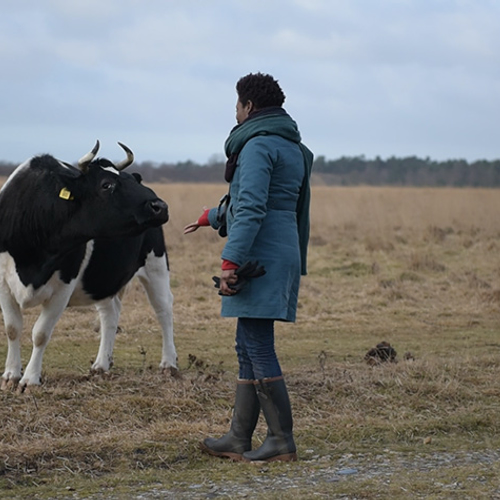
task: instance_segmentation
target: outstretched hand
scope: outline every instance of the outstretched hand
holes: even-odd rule
[[[188,225],[184,227],[183,234],[188,234],[196,231],[200,226],[197,222],[193,222],[195,223],[188,224]]]
[[[199,219],[195,222],[191,223],[184,227],[183,234],[188,234],[196,231],[200,226],[199,221],[201,219]],[[203,208],[204,213],[207,209],[207,208],[205,205]]]

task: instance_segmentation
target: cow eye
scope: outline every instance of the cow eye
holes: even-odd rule
[[[104,190],[109,190],[113,188],[113,183],[105,180],[101,184],[101,188]]]

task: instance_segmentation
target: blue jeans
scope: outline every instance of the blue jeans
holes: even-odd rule
[[[281,376],[282,372],[275,352],[274,341],[274,320],[270,319],[246,318],[238,318],[236,333],[236,344],[235,349],[237,354],[239,365],[239,378],[247,380],[256,380]]]

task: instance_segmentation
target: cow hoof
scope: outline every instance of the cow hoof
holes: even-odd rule
[[[113,360],[111,359],[110,358],[107,367],[105,363],[95,362],[92,365],[90,369],[90,373],[93,374],[98,374],[102,375],[108,373],[112,367],[113,365]]]
[[[104,368],[91,368],[90,372],[90,376],[102,378],[100,379],[108,379],[112,376],[109,370],[105,370]]]
[[[41,384],[41,380],[39,377],[36,381],[22,378],[18,383],[16,392],[19,394],[26,393],[26,394],[30,393],[30,389],[35,389],[35,388],[40,386]]]
[[[169,375],[173,378],[177,379],[181,379],[182,375],[180,371],[177,367],[171,367],[173,366],[169,367],[164,367],[161,369],[161,373],[164,374]]]
[[[17,387],[16,392],[17,394],[21,394],[26,393],[24,394],[29,394],[29,387],[27,383],[19,383]]]
[[[0,390],[5,391],[10,389],[14,385],[12,380],[4,379],[2,379],[1,383]]]
[[[1,391],[11,390],[15,390],[18,386],[20,378],[21,377],[13,377],[11,378],[9,377],[5,378],[2,378],[0,388]]]
[[[25,384],[19,384],[16,390],[16,393],[19,394],[29,394],[29,386]]]

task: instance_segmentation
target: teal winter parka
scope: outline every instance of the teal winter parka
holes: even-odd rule
[[[222,252],[222,258],[241,265],[248,261],[257,261],[266,268],[266,275],[252,280],[236,295],[222,297],[222,317],[263,318],[295,322],[301,273],[306,275],[306,262],[309,227],[310,178],[313,155],[302,143],[297,125],[282,108],[274,108],[247,120],[233,129],[226,142],[226,153],[228,157],[237,157],[229,188],[230,200],[227,212],[227,241]],[[212,227],[218,228],[216,208],[209,211],[209,220]]]

